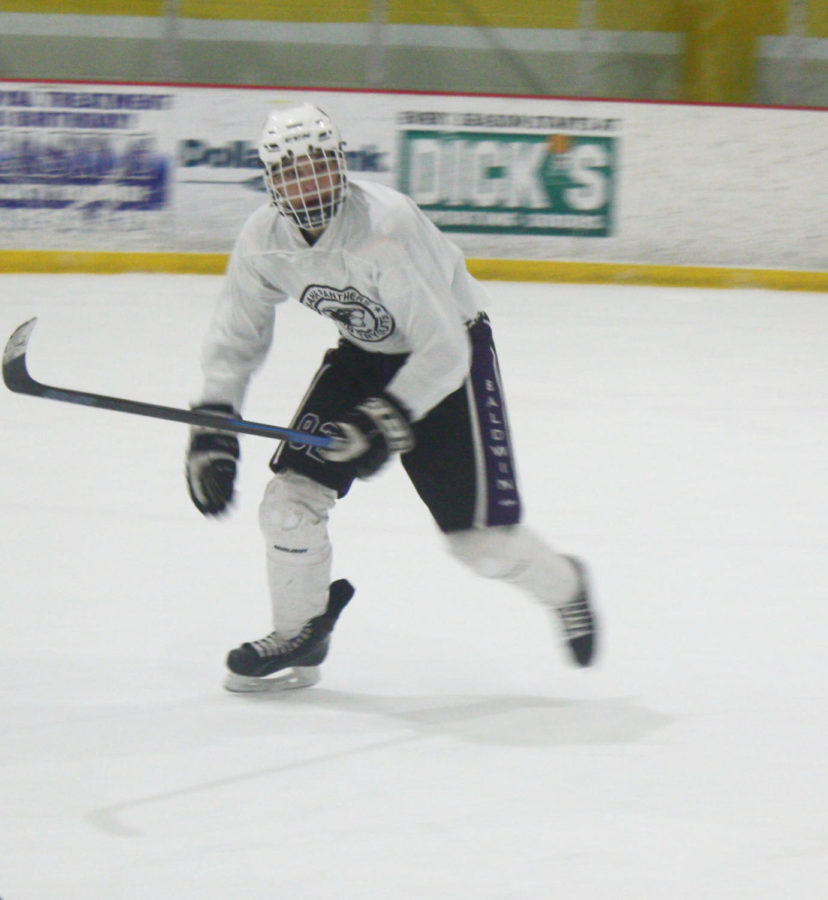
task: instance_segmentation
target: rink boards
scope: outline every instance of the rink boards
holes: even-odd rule
[[[308,99],[323,107],[341,123],[352,178],[379,181],[407,193],[465,252],[475,273],[486,278],[706,285],[746,285],[824,290],[828,263],[828,215],[823,200],[828,193],[828,114],[823,110],[570,100],[551,98],[151,85],[0,82],[0,271],[151,271],[220,272],[244,218],[265,200],[255,148],[255,136],[266,114],[277,105]]]

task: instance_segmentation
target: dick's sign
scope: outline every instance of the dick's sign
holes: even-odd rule
[[[559,133],[502,133],[426,130],[406,130],[401,132],[399,187],[412,198],[438,227],[445,231],[602,237],[612,234],[615,173],[617,169],[617,137]]]

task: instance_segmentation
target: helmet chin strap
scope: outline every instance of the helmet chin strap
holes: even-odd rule
[[[324,211],[324,207],[307,207],[299,210],[293,209],[293,218],[297,225],[304,230],[314,232],[321,232],[327,225],[336,213],[332,212],[330,216],[325,216]]]

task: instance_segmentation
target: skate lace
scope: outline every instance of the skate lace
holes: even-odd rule
[[[570,602],[558,608],[558,613],[562,621],[565,632],[570,639],[592,634],[593,628],[592,616],[584,594],[579,594]]]
[[[297,635],[291,638],[285,638],[275,631],[261,639],[249,643],[259,657],[266,658],[286,654],[295,650],[308,640],[313,627],[308,623]]]

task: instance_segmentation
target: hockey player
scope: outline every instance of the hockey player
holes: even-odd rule
[[[368,478],[397,453],[411,482],[445,536],[448,550],[477,574],[511,583],[550,609],[576,662],[585,667],[593,660],[595,629],[583,564],[555,552],[521,522],[521,509],[501,379],[482,287],[468,274],[462,253],[434,227],[410,199],[389,188],[348,178],[339,130],[323,111],[305,102],[275,111],[267,119],[258,147],[270,200],[251,215],[237,239],[203,348],[204,386],[197,409],[237,416],[251,376],[263,360],[272,340],[275,308],[290,297],[335,323],[341,339],[327,352],[295,416],[293,428],[339,438],[327,451],[286,443],[279,445],[270,463],[273,474],[261,502],[259,520],[265,540],[273,632],[229,652],[227,689],[249,691],[308,685],[317,681],[336,619],[354,591],[347,581],[330,582],[332,552],[327,529],[328,515],[356,478]],[[195,427],[187,452],[187,480],[192,501],[207,517],[221,514],[232,499],[240,444],[234,434]]]

